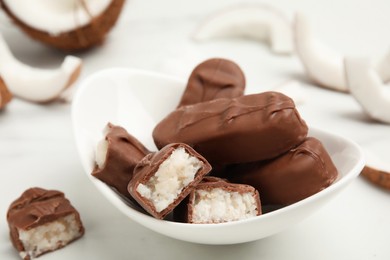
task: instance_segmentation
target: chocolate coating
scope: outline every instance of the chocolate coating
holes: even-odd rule
[[[67,215],[74,214],[79,225],[79,231],[82,236],[84,233],[84,228],[81,221],[80,216],[76,209],[71,205],[70,201],[65,198],[64,193],[56,190],[47,190],[36,187],[35,188],[31,188],[25,191],[21,196],[11,203],[7,213],[7,219],[10,231],[10,237],[13,245],[19,252],[24,251],[24,247],[19,238],[19,230],[28,230],[49,223]]]
[[[257,215],[261,215],[261,204],[259,194],[257,190],[253,187],[249,185],[233,183],[221,178],[210,176],[206,176],[192,191],[189,195],[184,205],[180,205],[181,207],[177,210],[183,210],[183,212],[175,212],[175,217],[180,216],[182,221],[189,223],[195,223],[193,216],[195,208],[194,204],[197,203],[196,192],[198,190],[203,190],[209,192],[214,189],[221,189],[227,192],[236,192],[241,194],[248,193],[252,194],[254,198],[256,206],[257,211]],[[222,220],[218,222],[210,222],[210,220],[205,220],[207,221],[201,223],[218,223],[227,222]],[[227,201],[224,202],[227,203]]]
[[[331,158],[319,140],[309,136],[302,144],[297,147],[292,149],[287,153],[275,159],[263,162],[233,165],[226,168],[222,176],[233,182],[243,183],[248,184],[254,187],[259,191],[263,204],[284,205],[288,205],[306,198],[324,189],[330,185],[336,180],[338,173],[336,168]]]
[[[136,138],[131,135],[122,127],[108,123],[107,127],[108,131],[105,138],[108,143],[108,151],[107,151],[105,163],[102,169],[101,169],[96,165],[92,173],[92,175],[115,189],[125,197],[131,197],[127,190],[127,186],[133,175],[133,170],[139,161],[150,152],[147,148],[142,145]]]
[[[139,162],[134,170],[134,178],[129,182],[128,189],[129,192],[138,203],[150,214],[156,218],[162,219],[172,211],[191,191],[202,179],[207,174],[211,171],[211,166],[206,159],[189,146],[182,143],[174,143],[166,146],[159,151],[147,155]],[[203,166],[196,172],[194,179],[189,184],[184,187],[180,193],[171,204],[162,211],[158,212],[151,201],[140,194],[137,190],[138,184],[146,184],[157,171],[162,163],[173,153],[173,151],[182,146],[188,154],[195,157],[203,163]]]
[[[195,67],[190,76],[181,100],[178,107],[194,104],[219,98],[233,98],[243,95],[245,87],[245,77],[243,72],[237,64],[229,60],[218,58],[214,58],[204,61]]]
[[[159,149],[169,143],[178,142],[187,143],[206,158],[212,164],[226,164],[250,162],[273,158],[282,154],[304,141],[308,131],[307,125],[301,118],[292,99],[278,92],[265,92],[259,94],[247,95],[232,99],[218,99],[176,109],[161,121],[154,129],[153,136],[156,145]]]

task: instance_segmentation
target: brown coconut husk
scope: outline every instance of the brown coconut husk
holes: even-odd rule
[[[107,8],[99,15],[91,18],[90,24],[77,28],[72,31],[65,32],[57,35],[52,35],[46,32],[32,28],[27,24],[18,19],[7,6],[4,1],[0,0],[0,4],[3,9],[13,21],[18,26],[27,34],[32,38],[51,46],[66,51],[78,51],[87,49],[100,44],[103,42],[106,35],[115,24],[122,10],[125,0],[113,0]],[[86,10],[88,12],[87,7]]]
[[[4,108],[11,100],[13,96],[11,92],[10,92],[5,84],[5,83],[1,77],[0,78],[0,110]]]
[[[385,189],[390,190],[390,172],[383,171],[372,167],[366,166],[365,166],[362,171],[361,174],[362,176],[372,183],[376,185]]]

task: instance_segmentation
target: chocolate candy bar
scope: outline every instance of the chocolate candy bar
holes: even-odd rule
[[[205,177],[195,188],[190,194],[184,208],[185,216],[185,222],[191,223],[202,224],[220,223],[240,220],[250,218],[256,216],[261,215],[261,205],[258,191],[251,186],[242,184],[230,183],[223,179],[214,177]]]
[[[163,119],[154,129],[153,136],[156,146],[160,148],[170,143],[177,142],[187,143],[206,158],[212,165],[251,162],[273,158],[282,154],[304,141],[308,131],[307,125],[301,118],[292,99],[278,92],[266,92],[258,94],[248,95],[232,99],[223,98],[178,108]]]
[[[56,250],[65,246],[76,239],[81,237],[84,233],[84,229],[78,212],[65,197],[62,192],[54,190],[47,190],[40,188],[30,188],[11,204],[7,213],[7,219],[10,231],[10,237],[14,247],[17,249],[21,257],[26,260],[37,257],[45,253]]]
[[[134,178],[129,182],[128,190],[135,200],[149,213],[158,219],[162,219],[174,209],[191,191],[211,169],[211,167],[207,160],[186,144],[175,143],[166,146],[158,152],[149,154],[140,161],[134,171]]]
[[[245,87],[245,75],[237,64],[229,60],[217,58],[204,61],[200,64],[192,71],[178,107],[194,104],[219,98],[233,98],[243,95]]]
[[[223,176],[233,182],[244,183],[253,186],[259,191],[263,204],[284,205],[288,205],[306,198],[324,189],[333,183],[338,176],[338,172],[329,155],[319,140],[309,136],[302,144],[277,158],[265,162],[261,162],[245,164],[240,164],[227,167]]]
[[[108,124],[105,130],[106,134],[104,139],[98,145],[96,156],[96,164],[92,174],[95,177],[99,179],[108,185],[114,188],[121,194],[126,197],[131,197],[127,190],[127,186],[133,175],[133,171],[137,163],[146,155],[151,152],[141,144],[136,138],[131,135],[122,127],[108,123]]]

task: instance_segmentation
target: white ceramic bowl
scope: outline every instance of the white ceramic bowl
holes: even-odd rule
[[[295,224],[307,217],[330,200],[351,182],[360,172],[364,165],[364,160],[362,151],[356,144],[342,137],[316,129],[310,129],[310,135],[315,137],[322,141],[332,158],[338,169],[340,176],[336,182],[324,190],[310,197],[291,205],[260,216],[245,220],[219,224],[186,224],[156,219],[139,211],[124,201],[110,188],[91,175],[94,164],[94,153],[97,142],[103,138],[102,131],[105,125],[109,122],[123,126],[150,149],[155,149],[151,134],[155,124],[176,107],[184,89],[185,82],[174,78],[154,73],[130,69],[115,68],[98,72],[85,79],[80,85],[72,105],[72,116],[75,136],[79,154],[85,173],[101,193],[124,214],[134,221],[152,230],[170,237],[186,241],[205,244],[232,244],[256,240],[269,236]]]

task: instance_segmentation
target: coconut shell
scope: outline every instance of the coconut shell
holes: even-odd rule
[[[378,169],[372,168],[374,167],[365,166],[362,171],[361,174],[362,176],[372,183],[376,185],[385,189],[390,190],[390,172],[386,172]]]
[[[100,44],[103,42],[106,35],[115,24],[122,10],[125,0],[112,0],[110,4],[100,15],[92,17],[91,22],[84,26],[76,28],[74,30],[58,34],[59,35],[53,35],[47,32],[32,28],[27,24],[22,21],[12,13],[12,12],[2,0],[0,0],[1,7],[13,21],[18,26],[27,34],[32,38],[55,48],[67,51],[78,51],[87,49]]]
[[[0,110],[2,109],[11,101],[12,97],[12,93],[10,92],[5,84],[5,83],[1,77],[0,78]]]

